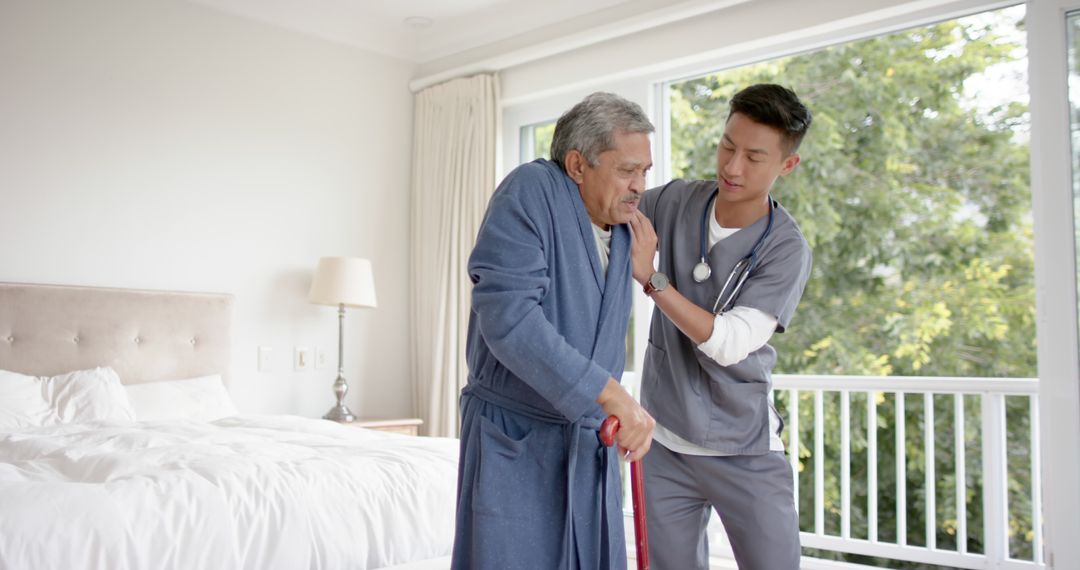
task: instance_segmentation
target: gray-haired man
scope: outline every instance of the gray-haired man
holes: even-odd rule
[[[625,337],[631,304],[630,236],[626,224],[636,213],[651,160],[649,137],[653,127],[637,105],[605,92],[587,97],[558,120],[552,147],[553,161],[540,160],[518,167],[506,177],[492,197],[467,268],[474,286],[466,352],[470,375],[461,397],[462,424],[457,523],[452,567],[459,570],[622,568],[626,567],[617,455],[598,441],[597,430],[604,417],[614,414],[621,422],[618,445],[634,461],[649,450],[654,421],[618,383],[625,360]]]

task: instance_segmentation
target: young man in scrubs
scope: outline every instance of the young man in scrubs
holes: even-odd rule
[[[461,445],[456,530],[452,567],[456,570],[575,569],[620,569],[626,566],[617,454],[599,442],[597,429],[609,414],[619,418],[618,448],[630,461],[642,458],[650,447],[654,421],[619,383],[625,360],[625,338],[632,299],[629,231],[627,224],[636,213],[651,162],[649,134],[654,128],[638,105],[608,93],[595,93],[558,119],[552,144],[552,161],[538,160],[515,169],[505,178],[492,197],[467,268],[474,287],[467,341],[468,384],[461,394]]]
[[[655,444],[643,463],[651,561],[655,570],[708,569],[706,527],[714,507],[720,515],[741,570],[798,570],[800,558],[798,518],[793,497],[793,476],[779,436],[783,424],[768,398],[776,352],[767,342],[789,326],[811,270],[811,251],[794,218],[769,195],[777,179],[792,172],[800,162],[798,148],[811,122],[811,114],[792,91],[779,85],[759,84],[744,89],[732,98],[724,133],[717,150],[717,180],[676,180],[646,193],[631,226],[634,239],[633,276],[656,304],[642,376],[642,403],[655,420]],[[750,265],[748,277],[739,267]]]

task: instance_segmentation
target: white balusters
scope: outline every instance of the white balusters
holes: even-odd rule
[[[867,397],[867,427],[868,481],[868,535],[871,542],[878,542],[878,478],[877,431],[877,392],[868,392]]]
[[[957,519],[956,535],[957,551],[962,554],[967,552],[967,509],[966,498],[967,494],[966,475],[966,439],[964,395],[957,392],[954,396],[954,432],[955,464],[955,495]]]
[[[814,429],[814,465],[815,487],[815,511],[814,515],[815,525],[815,535],[824,536],[824,424],[823,401],[823,390],[816,390],[814,394],[814,408],[815,412]]]
[[[790,465],[796,482],[795,499],[799,505],[799,478],[810,472],[799,473],[800,421],[799,391],[813,391],[813,525],[801,538],[805,547],[960,568],[1043,569],[1042,546],[1037,381],[1029,379],[841,377],[821,376],[780,376],[774,379],[778,388],[787,390],[788,445]],[[1029,398],[1031,465],[1031,520],[1033,560],[1009,559],[1009,500],[1006,438],[1009,434],[1006,413],[1007,396],[1021,396]],[[938,544],[935,394],[952,395],[954,499],[956,516],[954,549],[940,549]],[[921,396],[923,417],[922,432],[925,459],[923,482],[926,546],[908,545],[907,430],[906,395]],[[896,535],[883,541],[880,536],[879,499],[878,394],[893,396],[893,428],[895,433]],[[981,439],[982,531],[983,552],[969,552],[966,415],[968,407],[964,395],[978,395],[981,399],[979,434]],[[852,528],[851,392],[866,394],[867,539],[852,538],[862,530]],[[836,467],[826,461],[826,437],[832,442],[838,441],[825,432],[825,399],[829,393],[839,393],[839,449],[828,448],[832,458],[839,457],[839,534],[826,534],[825,514],[838,506],[825,503],[825,471]],[[810,559],[804,561],[804,568],[827,568],[828,564],[817,565]]]
[[[924,473],[925,519],[926,547],[932,549],[936,549],[936,485],[935,450],[934,393],[924,393],[924,428],[923,432],[925,463]]]

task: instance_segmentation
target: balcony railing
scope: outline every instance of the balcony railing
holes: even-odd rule
[[[899,567],[893,561],[969,569],[1043,569],[1042,552],[1037,379],[1017,379],[777,375],[774,379],[775,405],[786,423],[784,434],[796,484],[796,504],[801,506],[802,547],[825,552],[825,557],[842,553],[865,566]],[[731,552],[718,517],[713,516],[710,545],[716,568],[732,567]],[[804,556],[803,569],[853,567],[851,562],[845,563]],[[939,497],[940,487],[949,489]]]
[[[779,375],[773,379],[775,403],[785,422],[784,437],[796,482],[795,502],[800,505],[801,546],[859,557],[862,566],[899,567],[881,559],[967,569],[1043,569],[1039,443],[1038,380],[1026,378],[871,377]],[[714,515],[710,544],[716,568],[734,568],[725,533]],[[852,567],[851,563],[804,557],[803,569]],[[852,466],[859,466],[860,491],[854,500]],[[636,374],[627,381],[636,393]],[[952,487],[940,498],[939,487]],[[631,499],[626,496],[627,518]]]
[[[785,435],[796,484],[796,504],[802,504],[803,547],[875,558],[969,569],[1042,569],[1037,379],[1003,379],[923,377],[776,376],[775,397],[787,425]],[[852,501],[852,465],[865,472],[864,500]],[[882,535],[883,509],[895,518],[887,537]],[[839,484],[839,495],[831,501],[825,489],[827,479]],[[808,501],[800,502],[799,493],[812,492],[812,513],[805,512]],[[853,435],[862,435],[857,461],[853,461]],[[883,485],[893,491],[889,506],[881,505]],[[800,412],[800,406],[811,404],[811,426],[801,426],[809,414]],[[922,527],[917,540],[908,540],[912,523]],[[938,497],[939,486],[952,486],[950,497]],[[804,568],[836,566],[805,560]],[[891,432],[891,447],[879,440],[883,432]],[[953,514],[947,521],[939,520],[939,510]],[[892,474],[878,469],[883,462],[890,463]],[[852,531],[855,520],[864,521],[858,534]],[[908,481],[911,473],[921,474],[921,481]],[[911,520],[920,510],[922,521]]]

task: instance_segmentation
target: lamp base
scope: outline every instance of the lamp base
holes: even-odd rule
[[[334,406],[322,417],[325,419],[343,423],[349,423],[355,421],[356,417],[347,406],[343,405]]]

